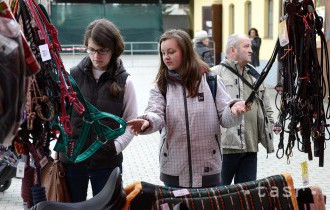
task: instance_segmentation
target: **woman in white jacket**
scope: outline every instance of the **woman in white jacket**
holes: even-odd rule
[[[181,187],[208,187],[220,185],[220,177],[222,161],[220,131],[220,125],[224,127],[230,127],[238,124],[242,119],[241,115],[248,110],[243,101],[232,100],[218,76],[215,102],[213,99],[212,94],[207,82],[205,72],[209,71],[207,64],[203,62],[195,52],[189,35],[185,32],[181,30],[171,30],[166,32],[161,36],[159,44],[160,48],[161,64],[156,79],[156,86],[151,90],[148,105],[143,115],[127,123],[135,134],[147,134],[161,130],[161,137],[159,158],[160,162],[160,178],[166,186]]]

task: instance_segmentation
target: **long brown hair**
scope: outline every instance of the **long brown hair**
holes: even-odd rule
[[[156,78],[156,83],[158,87],[163,94],[166,93],[167,85],[167,73],[168,69],[163,60],[163,56],[161,50],[161,45],[163,41],[170,39],[174,39],[177,43],[182,52],[182,63],[179,71],[177,72],[181,75],[182,83],[188,90],[188,96],[193,97],[197,96],[198,92],[198,88],[202,77],[202,73],[209,69],[207,63],[203,62],[194,50],[192,42],[190,37],[187,32],[179,29],[173,29],[163,33],[160,39],[159,44],[160,62],[160,66]]]
[[[121,35],[119,30],[113,23],[108,20],[104,19],[98,19],[93,21],[87,26],[84,37],[84,44],[87,48],[88,44],[88,41],[90,38],[98,45],[104,48],[108,48],[111,50],[112,56],[110,61],[108,65],[108,69],[111,69],[111,77],[114,81],[109,88],[111,96],[115,96],[117,97],[123,94],[124,89],[117,84],[115,79],[118,68],[121,64],[121,59],[120,61],[119,56],[123,53],[125,48],[124,41]]]
[[[258,36],[259,38],[258,30],[255,28],[251,28],[250,30],[249,28],[248,35],[251,36],[251,31],[254,30],[257,38]]]

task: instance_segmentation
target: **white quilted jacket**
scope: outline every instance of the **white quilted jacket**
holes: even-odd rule
[[[187,98],[187,89],[178,84],[168,83],[167,88],[166,99],[156,86],[151,90],[148,105],[143,116],[138,117],[146,119],[150,122],[149,128],[141,134],[148,134],[163,129],[161,133],[160,151],[159,156],[160,162],[161,180],[167,183],[184,187],[200,187],[211,186],[220,182],[220,176],[222,161],[220,124],[224,127],[230,127],[239,124],[243,117],[235,117],[231,114],[230,107],[235,101],[231,99],[219,77],[217,79],[217,83],[216,107],[204,73],[199,89],[198,97],[191,98]],[[220,123],[216,111],[217,109],[220,119]]]

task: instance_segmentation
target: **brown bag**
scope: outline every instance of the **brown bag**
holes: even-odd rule
[[[48,163],[42,168],[41,175],[41,181],[42,185],[46,188],[46,196],[48,201],[65,202],[70,202],[70,198],[66,182],[65,175],[65,169],[64,167],[58,158],[58,157],[57,153],[56,156],[55,160],[51,158],[49,158]]]

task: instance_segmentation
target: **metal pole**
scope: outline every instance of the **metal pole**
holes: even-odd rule
[[[103,0],[102,4],[103,2],[103,18],[105,18],[106,10],[106,0]]]

